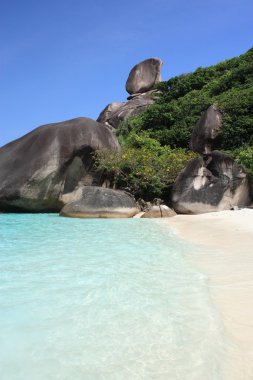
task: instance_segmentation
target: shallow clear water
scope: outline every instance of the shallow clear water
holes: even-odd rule
[[[186,258],[196,248],[178,239],[162,221],[139,219],[115,220],[92,219],[88,220],[63,218],[50,214],[0,214],[0,380],[111,380],[130,379],[217,380],[222,379],[222,363],[226,354],[226,347],[222,324],[218,314],[210,301],[206,277],[191,266]]]

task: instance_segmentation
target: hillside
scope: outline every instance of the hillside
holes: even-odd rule
[[[157,140],[163,145],[168,145],[174,148],[180,147],[187,149],[192,131],[202,111],[206,110],[210,105],[216,104],[223,114],[221,133],[217,142],[217,148],[225,150],[229,150],[240,147],[245,144],[253,145],[253,47],[248,52],[238,57],[224,61],[216,65],[205,68],[199,68],[192,73],[179,75],[165,82],[161,82],[156,86],[162,92],[155,104],[151,106],[142,114],[129,120],[122,125],[117,134],[125,136],[132,129],[136,131],[145,130],[149,132],[149,135]]]
[[[149,199],[157,196],[167,198],[168,190],[175,180],[179,172],[195,155],[189,151],[189,143],[192,131],[203,112],[211,105],[215,105],[222,112],[222,126],[216,139],[214,148],[227,152],[246,168],[249,174],[253,177],[253,47],[247,52],[240,56],[206,68],[199,68],[192,73],[183,74],[156,85],[160,92],[156,97],[155,103],[144,112],[136,116],[128,118],[121,123],[117,130],[117,134],[123,149],[121,153],[99,152],[97,156],[98,167],[114,179],[115,186],[131,191],[134,195]]]

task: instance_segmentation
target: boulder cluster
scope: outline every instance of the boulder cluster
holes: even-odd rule
[[[157,92],[155,86],[161,79],[162,60],[156,58],[152,58],[139,63],[131,71],[125,84],[129,95],[127,102],[109,104],[100,114],[97,121],[83,117],[58,123],[41,126],[22,137],[0,148],[0,212],[59,212],[63,216],[86,218],[125,218],[134,217],[151,218],[170,217],[175,215],[175,210],[179,213],[201,213],[247,206],[250,202],[250,186],[249,179],[243,168],[227,155],[214,150],[217,136],[221,126],[222,114],[212,105],[201,117],[192,134],[190,146],[193,151],[199,153],[200,157],[190,162],[177,178],[172,191],[172,202],[173,210],[159,200],[152,203],[136,202],[131,194],[119,190],[111,189],[109,179],[104,177],[96,168],[93,158],[94,151],[105,148],[118,152],[120,148],[114,131],[125,118],[141,113],[152,103]]]
[[[238,165],[230,156],[214,149],[218,134],[222,126],[222,114],[216,107],[212,105],[203,113],[192,134],[190,146],[193,151],[201,155],[189,163],[178,176],[173,187],[172,196],[172,200],[173,208],[179,213],[195,214],[232,209],[248,206],[251,202],[251,188],[249,178],[242,166]]]
[[[130,95],[127,103],[112,103],[101,113],[97,121],[83,117],[61,122],[41,126],[22,137],[0,148],[0,212],[59,212],[64,216],[87,218],[95,217],[112,218],[132,217],[140,212],[140,208],[131,195],[123,191],[106,188],[108,184],[108,179],[98,172],[94,164],[93,153],[102,148],[119,151],[120,147],[113,130],[127,117],[143,112],[153,101],[154,85],[161,80],[160,71],[163,62],[159,59],[151,58],[140,63],[132,69],[127,80],[126,88]]]

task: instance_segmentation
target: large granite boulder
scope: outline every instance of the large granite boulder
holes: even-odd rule
[[[129,94],[143,93],[153,89],[155,84],[161,80],[161,75],[160,73],[163,62],[157,58],[150,58],[134,66],[130,73],[126,83],[126,89]]]
[[[214,151],[205,159],[201,157],[195,159],[188,164],[178,176],[173,187],[172,194],[172,205],[177,213],[190,214],[196,214],[215,211],[228,210],[237,207],[243,207],[248,206],[251,202],[251,186],[248,176],[240,165],[236,164],[234,160],[227,155],[217,151]]]
[[[190,144],[191,149],[195,152],[202,154],[209,154],[212,152],[215,138],[216,138],[221,127],[222,116],[219,110],[213,105],[212,105],[203,113],[199,121],[194,129],[192,133]]]
[[[63,208],[60,213],[61,216],[82,218],[129,218],[134,216],[140,211],[133,197],[127,193],[123,191],[110,189],[101,187],[96,187],[88,186],[83,188],[79,199],[73,202],[66,204]]]
[[[107,127],[93,120],[86,118],[79,118],[71,120],[42,126],[22,137],[0,148],[0,211],[30,211],[34,212],[51,211],[59,211],[64,204],[64,195],[73,192],[76,188],[88,185],[101,185],[101,178],[94,168],[92,157],[92,153],[98,149],[105,148],[119,150],[119,145],[113,132]]]
[[[106,125],[112,128],[117,128],[121,122],[131,116],[135,116],[145,111],[150,105],[154,103],[154,98],[158,91],[150,91],[145,93],[132,96],[128,102],[121,102],[123,103],[116,102],[109,104],[100,114],[97,121]]]

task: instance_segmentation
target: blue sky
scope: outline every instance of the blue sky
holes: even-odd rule
[[[192,71],[200,66],[207,66],[243,53],[253,46],[253,30],[252,26],[253,4],[252,0],[215,0],[209,1],[201,0],[121,0],[46,0],[42,1],[30,0],[1,0],[0,8],[0,146],[23,135],[39,125],[65,120],[80,116],[86,116],[95,119],[101,111],[109,102],[126,100],[125,83],[130,70],[136,63],[151,57],[160,57],[164,62],[162,76],[164,80],[176,75]]]

